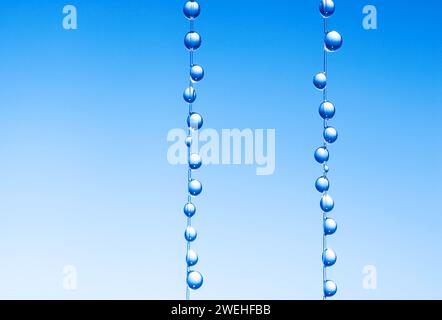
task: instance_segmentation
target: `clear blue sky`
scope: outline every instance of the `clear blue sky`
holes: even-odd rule
[[[186,84],[188,57],[182,43],[188,25],[182,14],[183,1],[119,0],[3,0],[0,15],[0,298],[131,298],[180,299],[184,297],[185,254],[183,206],[185,202],[186,167],[169,165],[166,159],[168,130],[185,126],[186,107],[180,96]],[[206,68],[206,78],[198,87],[197,109],[204,115],[206,128],[276,128],[276,173],[268,177],[256,176],[254,166],[207,166],[199,174],[205,187],[194,222],[200,234],[195,247],[200,256],[199,269],[205,277],[205,286],[192,297],[203,299],[321,299],[321,214],[314,182],[321,172],[312,155],[321,142],[321,123],[317,110],[322,96],[312,87],[312,76],[322,68],[322,21],[317,10],[317,1],[200,1],[204,10],[196,25],[204,41],[195,59]],[[338,111],[333,122],[341,136],[331,150],[331,178],[336,207],[333,214],[340,226],[331,243],[339,258],[330,275],[339,286],[338,299],[442,298],[440,270],[442,245],[441,236],[441,132],[439,126],[442,117],[440,15],[438,2],[356,1],[336,0],[337,10],[329,24],[344,35],[344,47],[330,58],[330,99],[334,101]],[[378,6],[378,31],[367,31],[362,28],[362,8],[369,3]],[[67,4],[77,5],[79,30],[67,31],[62,28],[62,7]],[[74,265],[78,271],[78,290],[69,292],[62,289],[63,266]],[[374,264],[378,274],[376,291],[362,289],[362,267]]]

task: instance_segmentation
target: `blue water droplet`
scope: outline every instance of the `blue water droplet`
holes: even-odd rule
[[[195,228],[191,226],[188,226],[185,231],[185,235],[184,233],[185,239],[189,242],[194,242],[197,237],[197,232]]]
[[[324,234],[327,235],[331,235],[335,233],[337,229],[337,224],[335,220],[331,218],[326,218],[324,222]]]
[[[194,179],[193,179],[189,182],[188,187],[189,193],[193,196],[198,196],[202,191],[202,185],[198,180]]]
[[[189,157],[189,167],[194,170],[196,170],[200,168],[202,164],[202,159],[200,155],[195,153],[191,153]]]
[[[200,130],[203,125],[203,119],[201,115],[195,112],[193,112],[188,116],[187,121],[188,126],[193,130]]]
[[[196,271],[190,271],[187,276],[187,283],[190,289],[196,290],[198,289],[202,286],[203,282],[203,279],[202,274]]]
[[[188,103],[193,103],[196,99],[197,96],[196,93],[195,89],[193,87],[190,87],[186,88],[183,94],[183,96],[184,100]]]
[[[325,88],[327,84],[327,78],[325,73],[323,72],[319,72],[321,73],[316,74],[314,78],[313,77],[313,82],[314,86],[318,89],[321,90],[325,89]]]
[[[332,266],[336,263],[337,257],[336,253],[331,249],[327,248],[328,249],[324,250],[322,257],[322,259],[324,266],[328,267]]]
[[[323,135],[326,142],[330,143],[334,143],[337,140],[338,136],[337,130],[333,127],[330,127],[330,126],[326,128],[325,127]]]
[[[334,201],[330,195],[326,194],[321,198],[320,205],[321,209],[325,212],[329,212],[333,210],[334,206]]]
[[[317,190],[317,191],[322,193],[328,191],[329,189],[330,184],[328,179],[326,177],[322,176],[323,177],[319,177],[316,181],[315,186]]]
[[[327,280],[324,284],[324,295],[327,297],[331,297],[335,295],[337,291],[337,287],[335,283],[336,282],[330,281],[332,280]]]
[[[196,252],[193,250],[191,249],[187,251],[186,260],[188,267],[196,265],[198,261],[198,256]]]
[[[316,149],[314,156],[316,161],[321,164],[328,161],[329,159],[329,154],[328,150],[324,147],[319,147],[321,148]]]
[[[199,65],[193,65],[190,71],[190,75],[192,80],[195,82],[201,81],[204,77],[204,69]]]
[[[187,147],[191,147],[192,143],[192,138],[191,136],[187,136],[185,140],[185,143]]]
[[[200,6],[198,2],[196,1],[189,1],[185,3],[183,11],[185,16],[189,19],[191,20],[197,18],[200,14]]]
[[[334,105],[330,102],[328,101],[322,102],[319,108],[319,113],[321,117],[325,120],[331,119],[334,117],[335,113],[335,109]]]
[[[324,167],[323,168],[325,173],[328,173],[329,171],[329,166],[325,164],[324,163]]]
[[[331,0],[321,0],[319,5],[319,9],[321,14],[324,18],[327,18],[331,16],[335,11],[335,5],[333,1]]]
[[[328,50],[326,51],[332,52],[336,51],[342,46],[343,40],[340,34],[336,31],[331,31],[327,33],[325,37],[325,48]]]
[[[192,203],[187,203],[184,207],[184,212],[187,217],[191,218],[196,212],[196,208],[194,204]]]
[[[201,41],[202,43],[201,37],[197,32],[193,31],[190,31],[192,32],[187,33],[184,40],[185,45],[187,49],[192,50],[197,50],[201,45]]]

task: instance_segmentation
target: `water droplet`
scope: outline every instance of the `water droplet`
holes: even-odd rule
[[[192,138],[193,137],[190,136],[186,137],[185,142],[185,143],[187,147],[191,147],[192,143]]]
[[[202,274],[196,271],[190,271],[187,276],[187,283],[190,289],[196,290],[198,289],[202,286],[203,282],[203,279]]]
[[[198,180],[194,179],[192,179],[189,183],[188,187],[189,193],[193,196],[198,196],[202,191],[202,185]]]
[[[330,143],[334,143],[337,140],[338,136],[337,130],[333,127],[328,126],[330,127],[325,128],[323,135],[326,142]]]
[[[328,101],[322,102],[319,108],[319,113],[321,117],[325,120],[331,119],[334,117],[335,113],[335,109],[334,105],[330,102]]]
[[[328,150],[324,147],[319,147],[321,148],[316,149],[314,156],[316,161],[321,164],[327,162],[329,159],[329,154]]]
[[[337,291],[337,287],[335,283],[336,282],[330,281],[332,280],[327,280],[324,284],[324,295],[327,297],[331,297],[335,295]]]
[[[190,72],[191,79],[195,82],[201,81],[204,77],[204,72],[203,68],[199,65],[193,65]]]
[[[324,234],[327,235],[331,235],[335,233],[337,229],[337,224],[335,220],[331,218],[326,218],[324,222]]]
[[[322,258],[324,266],[328,267],[332,266],[336,263],[337,257],[336,253],[331,249],[327,248],[323,253]]]
[[[340,34],[336,31],[331,31],[327,33],[325,37],[325,45],[326,49],[330,52],[332,52],[336,51],[342,46],[343,40]]]
[[[183,96],[184,100],[188,103],[193,103],[196,99],[196,92],[194,88],[193,87],[189,87],[187,88],[186,88],[183,94]]]
[[[319,9],[321,14],[324,18],[327,18],[331,16],[335,11],[335,5],[333,1],[331,0],[321,0],[319,5]]]
[[[202,159],[200,155],[195,153],[191,153],[189,159],[189,165],[191,169],[196,170],[200,168],[202,164]]]
[[[325,164],[324,163],[324,167],[323,168],[325,173],[328,173],[329,171],[329,166]]]
[[[198,2],[194,1],[189,1],[185,3],[183,11],[185,16],[190,20],[197,18],[200,14],[200,6]]]
[[[330,195],[326,194],[321,198],[320,205],[321,209],[325,212],[329,212],[333,210],[334,206],[334,201]]]
[[[184,42],[187,49],[192,50],[197,50],[201,45],[201,41],[202,43],[201,37],[197,32],[193,31],[190,32],[186,34]]]
[[[196,265],[198,261],[198,256],[196,252],[193,250],[191,249],[187,251],[186,260],[188,267]]]
[[[184,212],[187,217],[191,218],[196,212],[196,208],[194,204],[192,203],[187,203],[184,207]]]
[[[197,113],[193,112],[188,116],[187,121],[188,126],[193,130],[200,130],[203,125],[203,119],[201,115]]]
[[[194,242],[197,237],[197,233],[196,229],[191,226],[188,226],[185,231],[185,239],[189,242]]]
[[[317,179],[315,184],[317,191],[321,192],[321,193],[325,192],[329,190],[329,185],[330,185],[329,181],[326,177],[322,176]]]
[[[327,84],[327,78],[325,73],[323,72],[319,72],[321,73],[316,74],[314,78],[313,77],[313,82],[314,86],[318,89],[321,90],[325,89],[325,88]]]

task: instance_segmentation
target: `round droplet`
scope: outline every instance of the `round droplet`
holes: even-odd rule
[[[192,50],[197,50],[201,45],[201,36],[197,33],[198,32],[192,31],[186,34],[184,42],[187,49]]]
[[[314,156],[316,161],[321,164],[327,162],[329,159],[329,154],[328,150],[324,147],[319,147],[315,152]]]
[[[321,209],[325,212],[329,212],[333,210],[334,206],[334,201],[330,195],[326,194],[321,198],[320,205]]]
[[[330,143],[334,143],[337,140],[338,136],[337,130],[333,127],[328,126],[330,127],[325,128],[323,135],[326,142]]]
[[[191,153],[189,157],[189,167],[194,170],[196,170],[200,168],[202,164],[202,159],[200,155],[195,153]]]
[[[201,81],[204,77],[204,72],[203,68],[199,65],[193,65],[190,72],[191,79],[195,82]]]
[[[191,249],[187,251],[186,260],[188,267],[196,265],[198,261],[198,256],[196,252],[193,250]]]
[[[329,166],[325,164],[324,163],[324,167],[323,168],[325,173],[328,173],[329,171]]]
[[[332,52],[336,51],[342,46],[343,40],[340,34],[336,31],[331,31],[327,33],[325,37],[325,45],[326,49],[330,52]]]
[[[192,138],[193,137],[190,136],[186,137],[185,142],[185,143],[187,147],[191,147],[192,143]]]
[[[323,253],[322,258],[324,266],[328,267],[332,266],[336,263],[337,257],[336,253],[331,249],[329,249],[327,248]]]
[[[317,191],[322,193],[328,191],[329,189],[330,184],[328,179],[324,176],[320,177],[316,180],[315,186],[317,190]]]
[[[335,5],[333,1],[331,0],[321,0],[319,5],[319,9],[321,14],[324,18],[326,18],[332,15],[335,11]]]
[[[197,233],[196,229],[191,226],[188,226],[185,231],[185,239],[189,242],[194,242],[197,237]]]
[[[326,218],[324,222],[324,234],[327,235],[331,235],[335,233],[337,229],[337,224],[335,220],[331,218]]]
[[[202,274],[196,271],[190,271],[187,276],[187,283],[190,289],[196,290],[200,288],[202,286],[203,282],[203,279]]]
[[[196,209],[195,205],[191,203],[187,203],[184,207],[184,212],[187,217],[191,218],[196,213]]]
[[[327,78],[325,73],[323,72],[319,72],[321,73],[316,74],[313,80],[314,85],[317,89],[321,90],[325,89],[325,88],[327,84]]]
[[[203,119],[201,115],[197,113],[194,112],[189,115],[187,119],[187,123],[190,129],[191,128],[193,130],[200,130],[203,125]]]
[[[331,102],[327,101],[321,104],[319,108],[319,113],[321,117],[325,120],[331,119],[334,117],[335,113],[335,108],[333,104]]]
[[[193,196],[198,196],[202,191],[202,185],[198,180],[194,179],[192,179],[189,183],[188,187],[189,193]]]
[[[335,283],[336,282],[330,281],[332,280],[327,280],[324,284],[324,295],[327,297],[331,297],[335,295],[337,291],[337,287]]]
[[[200,6],[198,2],[194,1],[189,1],[185,3],[183,11],[185,16],[190,20],[197,18],[200,14]]]
[[[193,87],[189,87],[187,88],[186,88],[183,94],[183,96],[184,100],[188,103],[193,103],[196,99],[196,92],[194,88]]]

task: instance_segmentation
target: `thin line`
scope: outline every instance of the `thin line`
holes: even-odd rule
[[[193,66],[194,56],[194,54],[192,50],[191,49],[189,56],[189,86],[190,88],[194,88],[194,86],[190,75],[192,66]],[[193,104],[191,103],[189,103],[189,115],[191,115],[193,107]]]
[[[193,89],[193,83],[191,77],[190,78],[191,69],[193,65],[194,57],[194,53],[192,48],[189,53],[189,87]],[[190,290],[189,286],[187,282],[187,278],[190,271],[190,267],[188,266],[186,261],[186,300],[189,301],[190,299]],[[192,170],[189,168],[187,173],[188,177],[188,184],[192,179]],[[189,26],[190,32],[194,31],[194,21],[190,20]],[[192,114],[193,104],[189,102],[188,109],[189,116]],[[188,148],[188,161],[190,160],[191,150],[193,142]],[[190,241],[187,241],[187,247],[186,256],[190,249],[191,249],[191,245]],[[187,225],[188,227],[192,225],[192,221],[190,217],[187,220]],[[192,198],[190,194],[188,194],[188,203],[192,203]],[[188,130],[188,135],[191,136],[191,129],[189,125]]]
[[[323,48],[324,52],[323,63],[323,71],[325,74],[327,78],[327,82],[326,86],[323,91],[323,97],[324,101],[327,101],[327,95],[328,77],[328,53],[325,47],[325,43]],[[324,38],[327,33],[327,19],[324,18]]]
[[[323,290],[327,279],[327,271],[326,267],[325,267],[323,262],[322,261],[323,269]],[[324,231],[323,236],[323,254],[327,246],[327,237],[325,233]],[[323,212],[323,222],[325,222],[326,216],[325,212],[324,214]],[[326,296],[324,292],[323,299],[326,300]]]
[[[323,99],[325,103],[327,100],[327,93],[328,93],[327,89],[328,83],[328,55],[324,42],[324,49],[323,47],[324,52],[323,63],[323,69],[326,76],[327,82],[326,86],[323,91]],[[322,260],[323,276],[323,281],[322,285],[323,293],[323,300],[327,299],[325,292],[325,284],[327,280],[327,271],[326,266],[325,266],[323,261]],[[323,255],[327,247],[327,237],[325,233],[325,230],[323,230],[323,248],[322,253]],[[324,37],[326,36],[327,32],[327,26],[328,28],[327,19],[325,18],[323,19],[324,27]],[[323,226],[326,218],[326,214],[324,211],[323,213]],[[324,128],[327,126],[327,120],[324,120],[323,124]],[[324,142],[324,145],[327,149],[327,144],[328,143]],[[323,174],[326,176],[327,172],[324,170]]]
[[[190,50],[189,57],[189,87],[193,89],[193,86],[190,75],[190,71],[192,67],[193,63],[193,52],[194,51]],[[190,290],[189,286],[187,282],[187,278],[190,270],[186,260],[186,300],[189,301],[190,299]],[[192,172],[190,168],[189,168],[187,173],[188,179],[188,184],[192,179]],[[190,160],[191,150],[192,145],[188,146],[188,161]],[[191,247],[191,245],[189,241],[187,241],[187,246],[186,257]],[[194,25],[192,19],[189,24],[190,30],[191,31],[193,31]],[[189,103],[189,108],[188,113],[189,111],[189,118],[192,113],[192,103]],[[187,227],[191,226],[191,219],[192,218],[188,217],[187,222]],[[188,195],[188,202],[191,203],[192,199],[189,193]],[[188,126],[188,131],[190,137],[191,130],[190,126]]]
[[[187,301],[190,300],[190,290],[189,286],[187,282],[187,277],[189,273],[190,270],[188,266],[186,266],[186,299]],[[189,253],[190,248],[190,243],[188,240],[187,245],[187,247],[186,256],[188,251]],[[187,220],[187,225],[190,226],[191,224],[191,220],[189,217]],[[187,262],[186,263],[187,265]]]
[[[188,286],[187,281],[186,282],[186,300],[189,301],[190,299],[190,290]],[[187,275],[186,276],[187,278]]]

